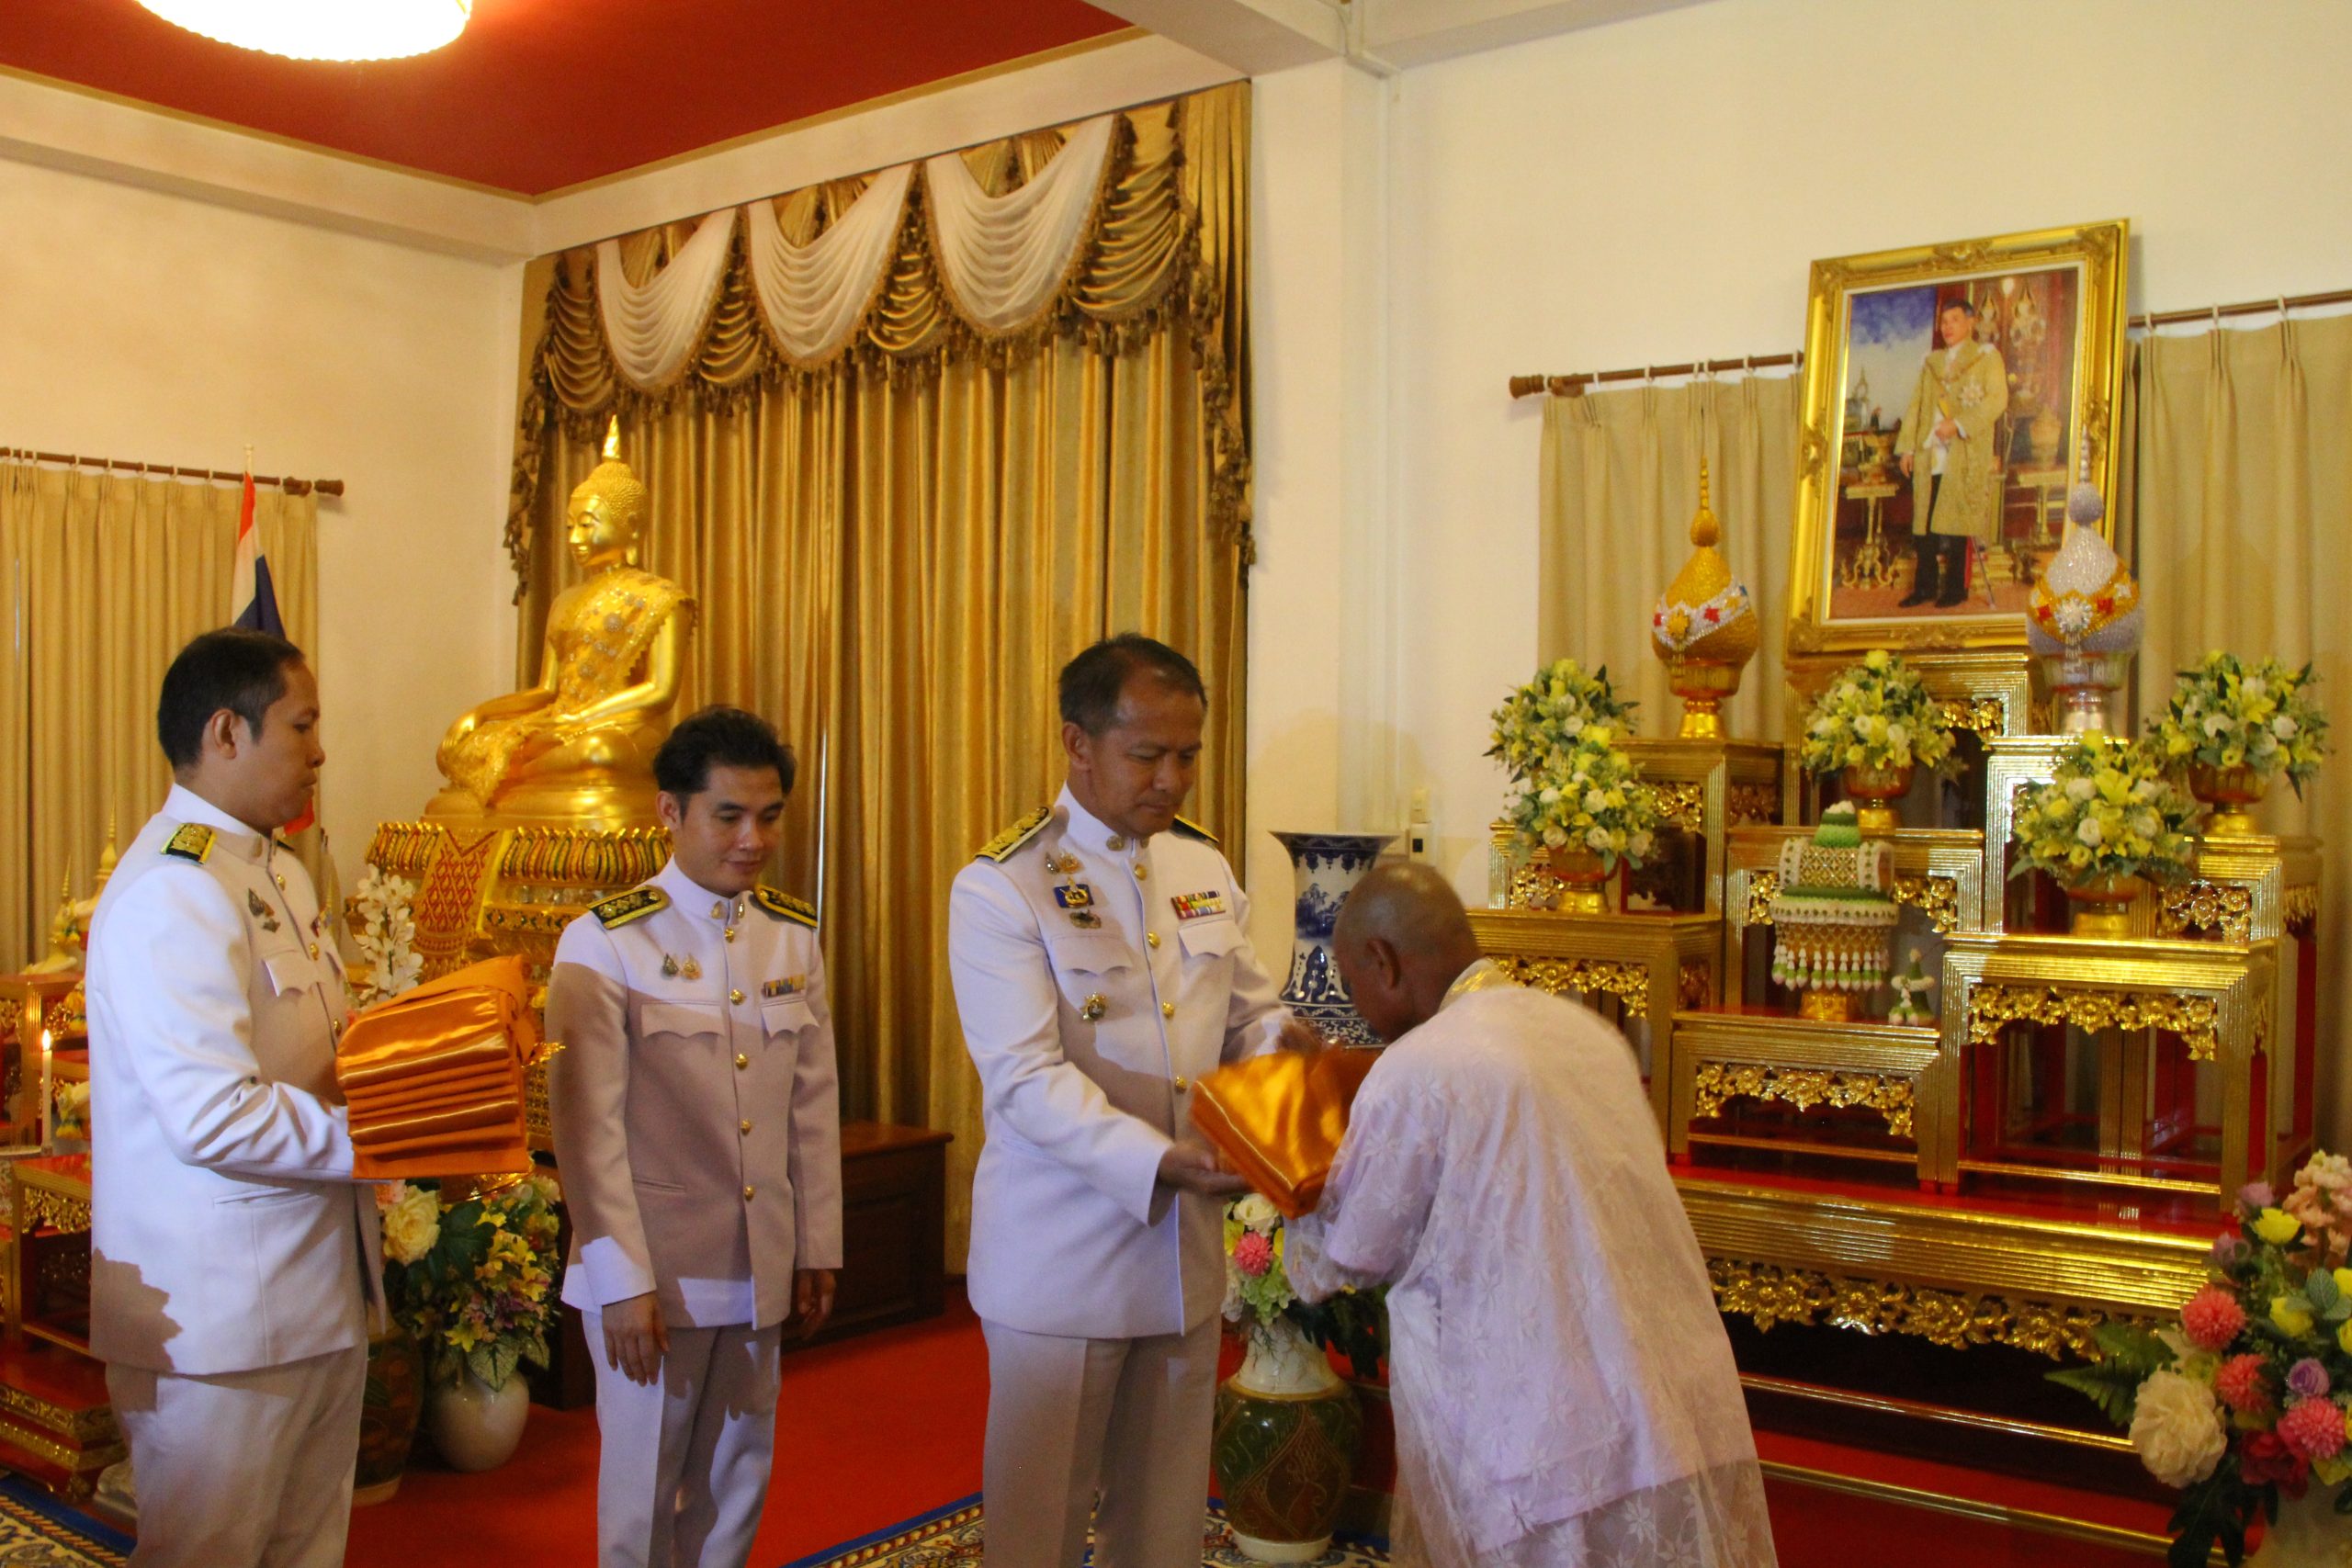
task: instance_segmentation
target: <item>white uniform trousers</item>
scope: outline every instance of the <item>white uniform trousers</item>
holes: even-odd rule
[[[1188,1333],[1127,1339],[1095,1339],[1032,1334],[983,1320],[991,1382],[984,1452],[985,1562],[988,1568],[1080,1568],[1091,1510],[1096,1512],[1094,1568],[1197,1568],[1202,1559],[1219,1339],[1218,1320],[1214,1316]]]
[[[113,1363],[106,1369],[109,1399],[130,1445],[139,1512],[134,1568],[335,1568],[344,1562],[366,1377],[367,1348],[360,1346],[277,1367],[211,1376],[187,1376]]]
[[[651,1385],[639,1385],[606,1362],[600,1312],[586,1310],[582,1323],[594,1366],[600,1450],[597,1514],[599,1568],[744,1568],[762,1517],[772,1472],[780,1369],[781,1323],[760,1330],[742,1325],[712,1328],[670,1327],[659,1380]]]

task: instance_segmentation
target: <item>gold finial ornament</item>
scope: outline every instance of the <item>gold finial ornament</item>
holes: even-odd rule
[[[619,457],[619,427],[616,413],[610,417],[601,454],[602,458],[606,461],[617,461]]]
[[[1699,502],[1690,525],[1691,553],[1655,606],[1652,629],[1653,649],[1668,666],[1669,688],[1685,705],[1679,736],[1684,739],[1719,739],[1724,734],[1720,713],[1722,703],[1737,692],[1745,666],[1760,647],[1760,631],[1750,592],[1734,575],[1718,547],[1722,531],[1711,505],[1708,468],[1702,460],[1699,477]]]

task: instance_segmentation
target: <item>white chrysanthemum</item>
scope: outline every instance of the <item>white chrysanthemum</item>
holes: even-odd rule
[[[1239,1199],[1233,1207],[1233,1217],[1250,1230],[1268,1234],[1281,1225],[1282,1217],[1278,1209],[1263,1195],[1252,1192]]]
[[[2220,1410],[2211,1389],[2194,1379],[2166,1369],[2151,1374],[2139,1388],[2130,1436],[2148,1472],[2165,1484],[2181,1490],[2211,1477],[2228,1445]]]

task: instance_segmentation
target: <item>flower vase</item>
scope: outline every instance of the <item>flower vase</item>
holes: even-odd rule
[[[1330,1039],[1347,1044],[1375,1046],[1382,1043],[1356,1011],[1333,958],[1332,937],[1340,907],[1395,834],[1276,832],[1274,836],[1292,856],[1295,883],[1295,947],[1290,975],[1281,997],[1295,1014]]]
[[[2261,801],[2267,790],[2267,779],[2252,766],[2220,767],[2192,763],[2187,772],[2190,793],[2213,812],[2203,829],[2207,837],[2247,836],[2258,831],[2247,807]]]
[[[469,1371],[462,1371],[455,1384],[433,1387],[426,1399],[425,1422],[437,1451],[453,1469],[471,1472],[492,1470],[508,1461],[518,1446],[529,1408],[528,1388],[519,1371],[493,1392]]]
[[[1841,771],[1840,779],[1843,795],[1857,805],[1857,826],[1863,838],[1891,838],[1900,825],[1892,803],[1909,794],[1915,773],[1914,763],[1896,767],[1849,766]]]
[[[2070,935],[2102,941],[2123,940],[2132,935],[2132,906],[2145,887],[2136,876],[2105,874],[2065,885],[2064,890],[2070,906]]]
[[[396,1326],[369,1339],[353,1503],[357,1506],[388,1501],[397,1494],[423,1409],[423,1357],[408,1331]]]
[[[1541,905],[1565,914],[1594,916],[1608,914],[1608,870],[1602,856],[1589,850],[1578,848],[1545,848],[1535,851],[1533,859],[1548,877],[1558,885],[1558,892]]]
[[[2266,1527],[2258,1547],[2245,1561],[2245,1568],[2352,1568],[2352,1520],[2335,1512],[2334,1503],[2336,1488],[2313,1482],[2298,1499],[2279,1495],[2277,1521]]]
[[[1285,1316],[1250,1330],[1244,1363],[1218,1390],[1212,1442],[1213,1467],[1237,1548],[1251,1560],[1272,1563],[1311,1563],[1325,1554],[1353,1475],[1363,1421],[1355,1394],[1335,1371],[1325,1353]]]

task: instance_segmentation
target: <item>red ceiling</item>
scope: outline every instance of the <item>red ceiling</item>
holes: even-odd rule
[[[1116,30],[1125,23],[1078,0],[476,0],[471,26],[452,46],[413,59],[361,64],[301,62],[220,45],[158,19],[130,0],[0,0],[0,65],[326,147],[533,196],[801,118]]]

